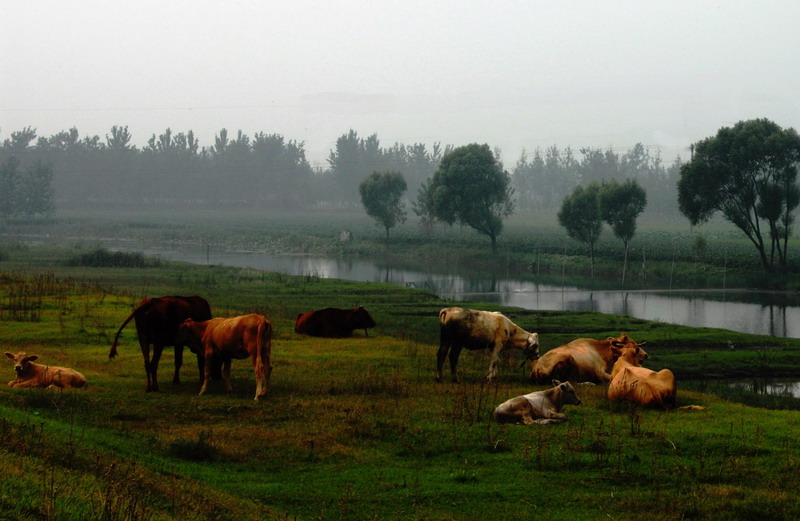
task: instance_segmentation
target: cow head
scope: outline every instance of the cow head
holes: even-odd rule
[[[10,359],[14,361],[14,369],[17,375],[21,375],[25,373],[29,367],[30,363],[39,359],[38,355],[28,355],[24,352],[18,352],[16,355],[8,352],[5,352],[6,356]]]
[[[539,340],[538,333],[530,333],[528,336],[525,347],[523,348],[523,352],[527,360],[537,360],[539,357]]]
[[[640,366],[643,361],[649,356],[638,344],[624,346],[620,351],[620,360],[624,360],[630,364],[636,366]]]
[[[375,322],[364,307],[360,306],[356,308],[353,308],[348,318],[350,322],[349,326],[350,326],[354,329],[364,329],[366,335],[366,329],[377,326]]]
[[[641,357],[640,362],[647,358],[647,354],[640,346],[645,344],[637,344],[631,337],[624,333],[622,333],[618,338],[608,337],[607,341],[609,342],[614,359],[618,359],[622,354],[622,350],[626,348],[637,348],[641,349],[639,353]]]
[[[561,382],[558,380],[553,380],[552,383],[557,390],[560,396],[561,405],[565,405],[569,404],[574,405],[581,405],[582,403],[570,382]]]
[[[176,337],[176,341],[183,345],[188,346],[191,351],[196,354],[202,352],[200,348],[200,339],[202,333],[199,329],[198,324],[204,324],[204,322],[195,322],[193,319],[189,318],[178,326]]]

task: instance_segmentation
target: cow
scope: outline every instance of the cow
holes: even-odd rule
[[[185,320],[178,328],[178,339],[205,357],[205,377],[199,394],[203,395],[207,390],[212,359],[216,356],[223,360],[223,370],[227,391],[231,393],[230,368],[232,358],[240,359],[251,358],[256,376],[256,401],[266,396],[272,367],[270,359],[272,327],[271,322],[262,315],[250,314],[229,318],[216,318],[204,321]]]
[[[536,423],[542,424],[555,423],[560,423],[566,420],[566,416],[560,412],[564,405],[578,405],[582,403],[570,382],[561,382],[553,379],[553,387],[546,390],[533,392],[528,394],[512,398],[499,405],[494,411],[495,420],[500,423],[520,423],[528,425]]]
[[[183,362],[183,344],[176,340],[178,326],[185,320],[189,318],[200,321],[212,318],[210,306],[206,300],[198,296],[165,296],[142,300],[138,307],[125,319],[115,336],[108,357],[112,359],[117,356],[117,348],[120,334],[131,320],[135,320],[138,339],[143,356],[146,375],[146,392],[159,391],[157,374],[160,357],[165,346],[174,346],[175,357],[173,383],[180,384],[179,371]],[[197,353],[199,375],[202,382],[204,372],[204,358]],[[219,378],[219,361],[215,361],[212,377]],[[153,358],[150,358],[150,345],[153,345]]]
[[[617,338],[609,337],[605,340],[598,340],[587,338],[580,338],[546,352],[539,359],[532,362],[530,376],[532,381],[538,383],[545,383],[553,379],[566,380],[573,382],[583,382],[604,383],[611,380],[610,370],[620,353],[620,349],[627,345],[638,345],[626,334],[622,334]]]
[[[350,309],[329,308],[314,310],[298,314],[295,324],[295,331],[300,334],[321,337],[350,337],[355,329],[364,329],[365,336],[369,336],[366,329],[375,327],[376,323],[363,306]]]
[[[437,381],[442,382],[442,370],[445,358],[449,355],[452,382],[458,382],[457,370],[458,358],[463,347],[472,350],[489,349],[492,355],[486,380],[491,381],[497,376],[497,365],[499,354],[503,351],[514,348],[522,350],[526,358],[536,360],[539,355],[538,333],[530,333],[515,324],[501,313],[476,310],[457,307],[443,308],[439,313],[440,331],[440,346],[437,353]]]
[[[675,408],[676,402],[677,388],[674,375],[668,368],[657,372],[641,366],[642,357],[639,346],[623,348],[620,356],[612,368],[612,379],[607,392],[608,398],[612,401],[628,401],[646,407],[659,407],[665,410]]]
[[[24,352],[12,353],[6,351],[5,355],[14,362],[14,368],[17,376],[15,380],[8,382],[9,386],[15,388],[51,388],[55,387],[62,388],[71,387],[80,388],[87,385],[87,381],[83,374],[70,368],[47,366],[34,363],[38,359],[38,355],[28,355]]]

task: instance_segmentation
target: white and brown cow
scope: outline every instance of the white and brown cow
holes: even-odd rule
[[[82,373],[69,368],[49,366],[33,363],[39,359],[38,355],[28,355],[24,352],[13,353],[5,352],[6,356],[14,362],[14,369],[18,378],[7,383],[10,387],[19,388],[48,388],[83,387],[87,385],[87,381]]]
[[[442,381],[442,370],[445,358],[449,355],[452,381],[458,382],[457,370],[458,358],[463,347],[471,350],[490,349],[491,357],[487,378],[490,382],[497,376],[496,366],[500,352],[509,349],[521,349],[528,360],[538,358],[538,334],[528,332],[500,313],[475,310],[457,307],[443,308],[439,313],[440,331],[440,345],[437,355],[437,381]]]
[[[620,349],[626,346],[638,346],[627,334],[622,334],[617,338],[609,337],[605,340],[599,340],[588,338],[579,338],[549,351],[531,363],[531,379],[538,383],[545,383],[554,379],[567,380],[574,382],[583,382],[604,383],[611,380],[610,370],[620,354]],[[641,349],[641,355],[647,357],[646,353]]]
[[[512,398],[499,405],[494,411],[494,417],[498,423],[520,423],[528,425],[536,423],[542,424],[553,423],[560,423],[566,420],[566,416],[559,411],[566,405],[578,405],[582,403],[571,384],[567,382],[562,383],[554,379],[552,388]]]
[[[608,389],[608,398],[613,401],[629,401],[647,407],[657,407],[665,409],[675,408],[676,402],[677,387],[674,375],[668,368],[657,372],[640,366],[642,359],[639,346],[623,348],[620,356],[612,368],[612,379]]]
[[[178,339],[205,357],[205,376],[199,395],[206,393],[210,377],[211,363],[215,356],[223,360],[223,370],[227,391],[231,393],[230,368],[232,358],[241,359],[250,358],[253,364],[257,383],[255,401],[266,396],[272,367],[270,359],[272,327],[271,322],[262,315],[252,314],[228,318],[214,318],[209,320],[196,322],[189,318],[178,327]]]

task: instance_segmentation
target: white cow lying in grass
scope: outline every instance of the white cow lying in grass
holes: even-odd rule
[[[60,388],[71,387],[79,388],[87,385],[86,378],[80,373],[70,368],[48,366],[32,363],[39,359],[38,355],[28,355],[24,352],[20,352],[15,355],[6,351],[6,356],[13,361],[17,379],[7,382],[9,386],[17,388],[29,388],[40,387],[47,388],[56,387]]]
[[[521,423],[529,425],[536,423],[542,424],[555,423],[560,423],[566,420],[566,416],[560,411],[565,404],[579,405],[582,403],[571,384],[567,382],[562,383],[557,380],[553,380],[554,387],[546,390],[534,392],[512,398],[501,404],[494,411],[495,420],[501,423]]]

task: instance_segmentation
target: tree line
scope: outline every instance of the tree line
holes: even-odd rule
[[[158,134],[152,134],[143,147],[134,147],[128,126],[113,126],[104,137],[81,135],[75,127],[49,136],[39,136],[34,128],[28,127],[11,133],[0,145],[0,162],[14,156],[25,169],[38,162],[52,170],[53,199],[62,207],[117,204],[234,205],[238,207],[291,207],[320,205],[354,207],[359,201],[359,183],[374,171],[394,171],[403,173],[411,198],[431,178],[445,155],[455,147],[437,142],[429,146],[423,143],[382,145],[376,133],[363,138],[353,129],[338,138],[327,159],[327,166],[314,168],[306,157],[305,142],[287,139],[279,133],[257,132],[251,136],[239,130],[234,135],[223,129],[215,134],[213,143],[203,147],[192,131],[176,132],[169,128]],[[581,149],[578,159],[569,148],[562,150],[555,147],[523,154],[510,173],[517,211],[556,210],[561,200],[577,185],[598,180],[635,178],[654,195],[649,208],[665,215],[677,215],[675,166],[664,167],[658,154],[653,155],[640,143],[623,154],[601,149]]]

